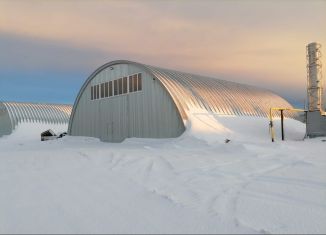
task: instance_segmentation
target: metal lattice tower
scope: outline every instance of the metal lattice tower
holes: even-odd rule
[[[322,101],[323,97],[323,89],[322,72],[321,49],[321,45],[315,42],[314,42],[307,45],[307,55],[306,53],[307,59],[307,88],[308,110],[311,111],[322,111],[323,107]]]

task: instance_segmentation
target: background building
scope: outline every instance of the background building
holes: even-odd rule
[[[0,102],[0,136],[7,135],[11,134],[14,129],[19,125],[23,123],[34,123],[49,124],[49,128],[53,123],[53,125],[62,124],[68,124],[72,108],[72,105],[54,104],[28,103],[17,102]]]

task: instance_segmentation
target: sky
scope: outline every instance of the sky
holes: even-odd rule
[[[73,103],[80,88],[90,74],[98,67],[113,60],[124,59],[176,70],[189,72],[252,85],[269,89],[280,95],[296,106],[303,104],[306,97],[306,44],[316,41],[322,44],[323,62],[326,68],[326,0],[224,0],[131,0],[96,0],[90,1],[52,0],[0,0],[0,100],[58,103]]]

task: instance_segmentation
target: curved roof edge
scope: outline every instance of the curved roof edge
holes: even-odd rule
[[[71,126],[73,118],[74,118],[76,107],[79,102],[80,98],[87,86],[94,77],[104,69],[114,65],[121,64],[130,64],[134,65],[139,66],[155,77],[156,77],[146,66],[146,65],[139,63],[131,61],[125,60],[116,60],[104,64],[96,69],[86,80],[80,90],[75,100],[70,117],[68,129],[68,133],[72,132],[71,131]],[[163,86],[165,85],[163,84],[162,84]],[[174,98],[172,97],[171,97],[172,99]]]

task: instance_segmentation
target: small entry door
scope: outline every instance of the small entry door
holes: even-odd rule
[[[128,110],[127,101],[128,101],[126,96],[120,96],[101,101],[100,106],[100,120],[99,118],[100,126],[101,140],[111,142],[120,142],[124,140],[124,139],[128,137]]]

